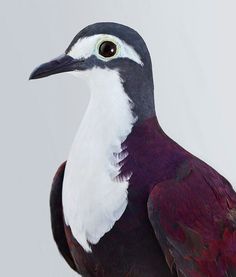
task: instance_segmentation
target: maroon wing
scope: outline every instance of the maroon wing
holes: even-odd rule
[[[204,276],[213,277],[229,277],[236,276],[236,194],[227,180],[207,165],[197,159],[196,161],[187,162],[178,172],[176,177],[177,178],[157,184],[153,189],[149,197],[148,204],[148,215],[158,240],[161,246],[169,266],[172,271],[177,270],[178,276],[195,277],[200,277]]]
[[[53,235],[55,241],[61,254],[70,266],[70,267],[76,271],[76,267],[70,252],[68,244],[66,239],[64,227],[64,220],[62,202],[62,192],[64,173],[66,162],[64,162],[59,168],[57,171],[55,176],[53,180],[50,197],[51,224]]]

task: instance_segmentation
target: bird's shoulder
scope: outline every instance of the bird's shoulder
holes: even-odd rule
[[[66,165],[66,162],[65,162],[61,164],[61,165],[58,169],[53,179],[50,196],[50,204],[51,220],[51,224],[53,236],[56,243],[59,251],[64,258],[70,266],[72,269],[76,270],[76,267],[73,259],[71,255],[69,247],[67,241],[64,226],[64,219],[62,201],[62,194],[64,174]]]
[[[228,181],[212,168],[203,162],[197,159],[192,159],[182,164],[177,171],[175,178],[157,184],[150,193],[148,201],[148,216],[156,235],[165,255],[168,264],[171,269],[175,268],[180,276],[210,276],[214,277],[227,276],[236,276],[236,194]]]

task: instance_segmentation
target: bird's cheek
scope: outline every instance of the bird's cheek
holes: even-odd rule
[[[90,77],[89,70],[76,70],[74,71],[68,72],[68,74],[70,74],[77,78],[87,81],[89,80],[89,75]]]

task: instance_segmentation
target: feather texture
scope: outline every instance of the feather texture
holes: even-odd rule
[[[174,266],[182,276],[191,276],[195,277],[206,276],[222,277],[227,276],[235,276],[236,264],[236,196],[231,186],[221,175],[204,163],[196,159],[192,159],[187,161],[181,166],[174,179],[167,180],[156,185],[149,196],[148,207],[149,217],[158,240],[165,254],[168,264],[172,270]]]

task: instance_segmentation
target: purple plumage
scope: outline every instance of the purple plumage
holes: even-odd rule
[[[147,120],[140,125],[136,126],[123,144],[123,146],[129,154],[123,162],[121,177],[133,171],[130,183],[128,197],[128,205],[125,212],[109,233],[104,236],[97,245],[92,245],[92,254],[86,253],[73,237],[69,227],[65,226],[67,240],[74,262],[81,273],[85,275],[91,272],[89,276],[174,276],[191,276],[195,277],[206,276],[218,277],[229,276],[234,276],[236,267],[236,235],[235,231],[236,221],[236,195],[231,186],[222,176],[209,166],[186,151],[172,140],[163,132],[158,123],[156,117]]]

